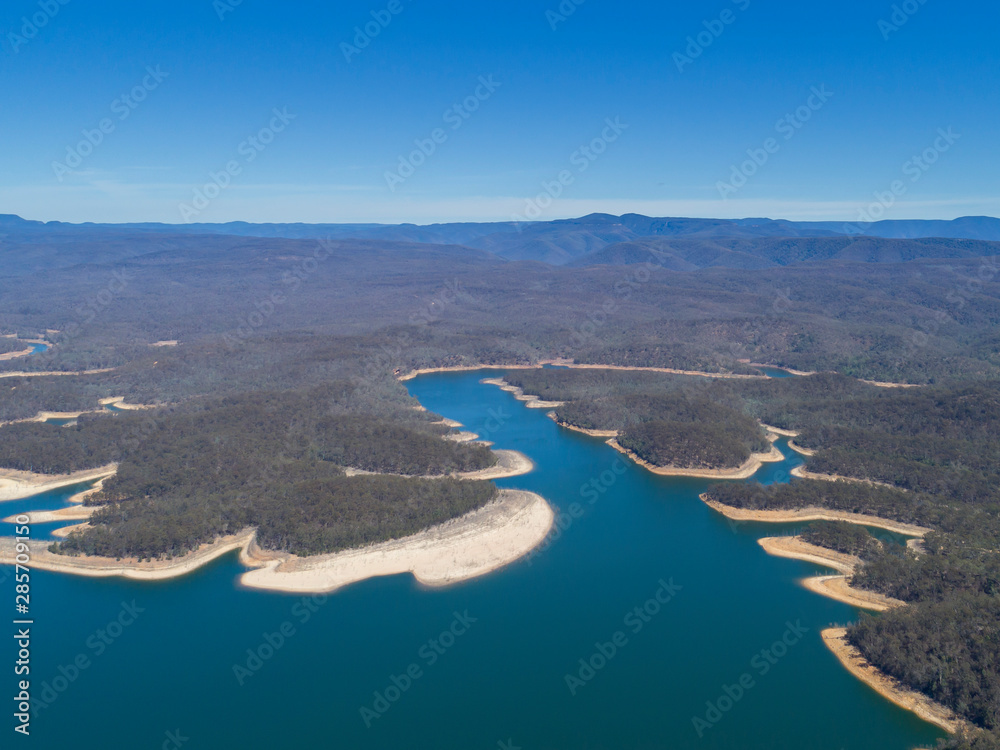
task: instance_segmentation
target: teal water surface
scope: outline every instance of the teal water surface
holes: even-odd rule
[[[411,393],[430,410],[459,421],[499,447],[521,450],[536,462],[535,472],[498,483],[543,494],[560,514],[559,529],[531,556],[494,574],[446,589],[428,590],[406,575],[369,580],[327,597],[304,597],[243,590],[236,581],[241,569],[234,554],[182,579],[156,584],[33,573],[32,692],[49,703],[34,716],[27,746],[134,750],[178,745],[186,748],[388,748],[568,750],[724,750],[893,750],[933,744],[941,732],[881,698],[848,674],[820,642],[820,629],[857,618],[857,610],[806,592],[796,581],[818,567],[765,555],[755,541],[782,528],[732,524],[697,500],[707,481],[656,476],[631,464],[601,441],[566,430],[497,388],[478,383],[483,373],[426,375],[408,383]],[[783,482],[799,459],[780,444],[789,459],[763,469],[758,479]],[[0,568],[0,590],[14,594],[8,568]]]

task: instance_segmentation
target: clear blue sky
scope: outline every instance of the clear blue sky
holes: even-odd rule
[[[702,216],[853,220],[881,194],[884,218],[949,218],[971,214],[1000,215],[996,171],[1000,161],[1000,11],[996,3],[907,0],[893,22],[893,0],[818,3],[784,0],[715,0],[680,3],[586,0],[578,6],[557,0],[509,0],[500,3],[366,0],[328,2],[69,0],[6,0],[1,11],[0,211],[48,221],[198,221],[418,222],[509,219],[534,204],[544,220],[596,212]],[[344,49],[368,21],[380,32],[362,49]],[[207,189],[212,201],[196,202],[194,192],[214,175],[226,187]],[[697,58],[679,59],[700,33],[709,44]],[[778,122],[802,106],[808,122]],[[418,139],[433,153],[410,160]],[[452,110],[470,96],[476,112]],[[78,148],[86,130],[99,145]],[[595,140],[598,153],[577,150]],[[762,164],[746,164],[749,148]],[[608,129],[615,117],[627,129]]]

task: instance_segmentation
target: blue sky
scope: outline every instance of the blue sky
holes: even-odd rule
[[[995,43],[1000,11],[995,3],[931,0],[808,3],[779,0],[719,0],[679,3],[535,0],[483,3],[422,0],[341,0],[321,3],[214,0],[103,2],[99,0],[8,0],[0,11],[0,134],[0,211],[35,219],[77,221],[196,221],[417,222],[565,218],[595,211],[660,215],[857,220],[864,209],[886,218],[950,218],[972,214],[1000,215],[996,170],[1000,162],[1000,47]],[[357,40],[356,28],[378,32]]]

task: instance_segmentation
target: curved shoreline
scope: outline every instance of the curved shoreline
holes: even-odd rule
[[[298,593],[327,593],[368,578],[409,573],[423,585],[435,587],[447,586],[487,574],[505,566],[527,554],[545,539],[552,527],[555,517],[553,510],[544,499],[532,492],[503,490],[499,499],[467,515],[402,539],[379,543],[369,547],[302,559],[293,555],[260,557],[251,550],[245,553],[244,562],[259,568],[243,574],[240,582],[247,587]]]
[[[538,396],[525,394],[522,388],[510,384],[502,378],[487,378],[480,381],[481,383],[498,386],[503,391],[513,394],[515,399],[524,403],[527,408],[542,409],[549,409],[558,407],[564,405],[565,402],[557,401],[547,401],[543,400]]]
[[[412,478],[431,479],[456,478],[466,480],[486,480],[503,479],[527,474],[534,470],[535,466],[534,462],[524,454],[513,450],[500,449],[492,451],[497,458],[497,463],[493,466],[478,470],[437,475],[413,475],[395,474],[351,468],[345,468],[345,476],[396,476]]]
[[[671,467],[660,467],[646,461],[619,444],[616,439],[609,439],[607,444],[630,459],[638,465],[657,475],[701,478],[724,479],[743,479],[750,478],[760,470],[764,463],[779,462],[784,460],[784,455],[773,445],[768,453],[752,454],[748,460],[741,466],[730,469],[687,469]]]
[[[490,573],[524,556],[545,539],[554,523],[555,513],[543,497],[526,491],[502,490],[496,501],[463,516],[403,538],[327,555],[304,558],[286,553],[264,552],[256,546],[256,530],[250,529],[217,540],[179,558],[144,562],[85,556],[72,557],[48,552],[48,542],[31,541],[31,566],[36,569],[92,577],[120,577],[146,581],[165,580],[183,576],[234,550],[241,550],[240,561],[256,569],[240,575],[241,583],[248,587],[287,592],[325,593],[368,578],[410,572],[421,583],[431,586],[444,586]],[[13,538],[0,538],[0,564],[13,564],[15,556]]]
[[[48,475],[12,470],[0,470],[0,502],[26,499],[52,490],[100,479],[105,479],[113,475],[117,470],[117,464],[111,464],[100,468],[61,475]]]
[[[40,371],[36,372],[16,371],[0,371],[0,378],[19,377],[67,376],[76,376],[102,374],[114,371],[117,368],[103,368],[98,369],[75,371]]]
[[[901,606],[905,606],[905,602],[872,592],[850,586],[849,578],[863,563],[859,558],[805,542],[799,535],[792,537],[767,537],[759,539],[758,543],[768,555],[799,560],[839,570],[840,575],[827,575],[806,577],[800,581],[803,586],[814,593],[860,608],[875,611],[882,611]]]
[[[930,532],[931,528],[884,519],[880,517],[843,511],[839,511],[815,507],[787,510],[748,510],[725,505],[709,498],[705,493],[699,497],[708,506],[731,520],[770,523],[790,523],[816,521],[843,521],[857,525],[879,528],[906,536],[921,537]]]
[[[910,689],[895,679],[882,672],[868,662],[858,650],[846,640],[846,628],[829,628],[821,632],[823,642],[849,672],[889,701],[952,734],[971,726],[968,722],[954,714],[951,710],[921,693]]]

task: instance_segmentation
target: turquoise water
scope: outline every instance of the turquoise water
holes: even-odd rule
[[[38,572],[33,575],[33,690],[36,697],[56,699],[33,719],[31,746],[130,750],[166,746],[179,731],[183,748],[430,748],[445,750],[547,749],[892,750],[934,743],[939,731],[885,701],[849,675],[821,643],[819,629],[856,618],[855,609],[808,593],[795,582],[818,567],[764,555],[755,540],[776,528],[731,524],[697,500],[705,481],[659,477],[632,466],[600,441],[561,428],[473,374],[432,374],[407,383],[426,408],[458,420],[501,448],[519,449],[537,462],[536,471],[498,484],[540,492],[562,513],[560,528],[533,556],[492,575],[439,591],[424,589],[407,576],[371,580],[319,599],[242,590],[236,580],[241,570],[234,554],[181,580],[150,584],[114,579],[85,579]],[[761,470],[765,481],[783,481],[799,459],[791,453],[787,461]],[[600,667],[581,675],[580,658]],[[249,662],[248,648],[267,658]],[[9,577],[0,587],[14,599]],[[771,650],[784,636],[792,645]],[[80,656],[85,669],[68,668]],[[567,673],[579,679],[571,693]]]
[[[755,368],[765,375],[771,378],[784,378],[797,377],[794,374],[781,368],[773,367],[766,367],[763,366]]]

